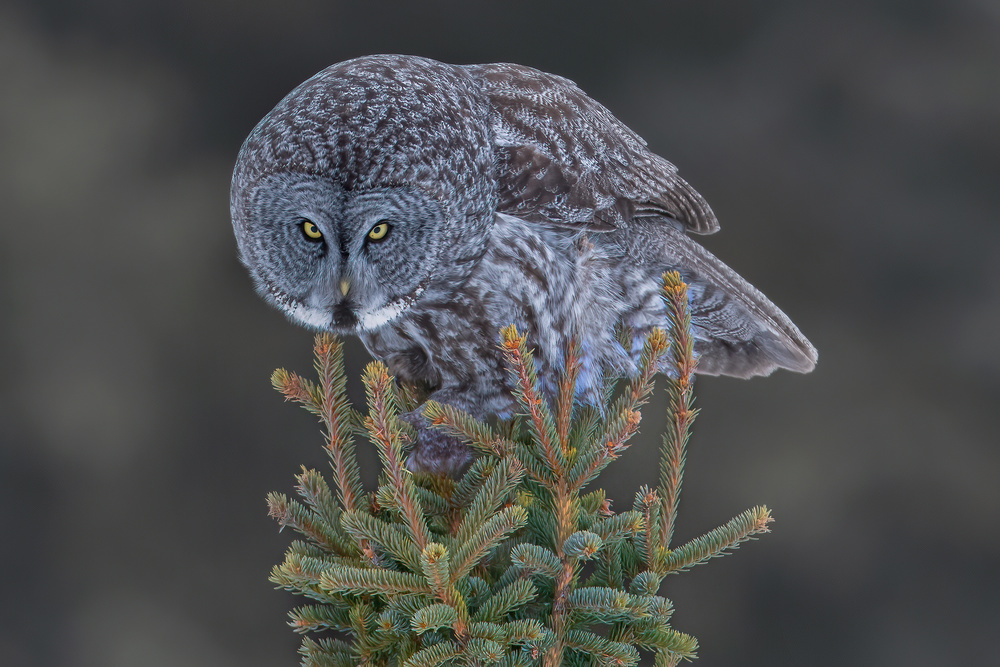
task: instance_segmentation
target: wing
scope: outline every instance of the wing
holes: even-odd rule
[[[496,171],[499,193],[499,211],[537,222],[547,221],[569,226],[608,230],[622,226],[636,216],[659,216],[679,221],[690,232],[706,234],[718,231],[719,225],[705,199],[677,174],[677,167],[649,150],[644,140],[567,79],[515,64],[469,65],[470,72],[481,81],[491,104],[490,121],[497,158]]]

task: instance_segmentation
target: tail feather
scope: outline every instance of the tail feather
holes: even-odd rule
[[[818,352],[789,318],[763,294],[712,254],[679,230],[670,230],[671,242],[679,246],[668,255],[676,266],[668,267],[677,270],[689,285],[692,321],[695,338],[695,351],[699,355],[698,373],[710,375],[726,375],[744,378],[769,375],[779,367],[804,374],[812,371],[818,359]]]

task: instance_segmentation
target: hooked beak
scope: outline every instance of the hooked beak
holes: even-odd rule
[[[350,288],[350,281],[347,279],[341,279],[339,284],[339,288],[342,295],[346,296]]]

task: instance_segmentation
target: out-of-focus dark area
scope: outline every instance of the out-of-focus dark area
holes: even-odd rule
[[[4,517],[0,551],[0,663],[6,666],[294,665],[298,640],[284,623],[292,597],[273,590],[266,577],[292,538],[267,517],[263,496],[272,489],[290,492],[298,465],[325,466],[317,424],[270,389],[269,374],[278,365],[309,372],[311,336],[263,305],[237,260],[228,214],[229,177],[240,143],[258,120],[297,83],[333,62],[369,53],[408,52],[457,63],[513,61],[568,76],[635,129],[712,202],[724,229],[703,242],[783,307],[821,351],[816,372],[748,381],[706,378],[698,386],[699,417],[690,450],[677,538],[689,539],[757,503],[774,509],[773,533],[728,557],[666,581],[664,593],[676,603],[675,627],[700,638],[700,665],[995,665],[1000,600],[1000,4],[986,0],[607,2],[295,2],[8,0],[0,8],[0,322],[0,500]],[[620,510],[628,507],[638,484],[655,482],[660,410],[647,408],[642,441],[602,479]],[[366,355],[356,343],[349,367],[356,376]]]

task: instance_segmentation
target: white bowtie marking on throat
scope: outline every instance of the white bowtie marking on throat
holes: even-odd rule
[[[376,329],[392,321],[412,306],[424,291],[424,287],[418,287],[413,293],[395,300],[384,306],[372,310],[359,312],[359,330],[366,331]]]

